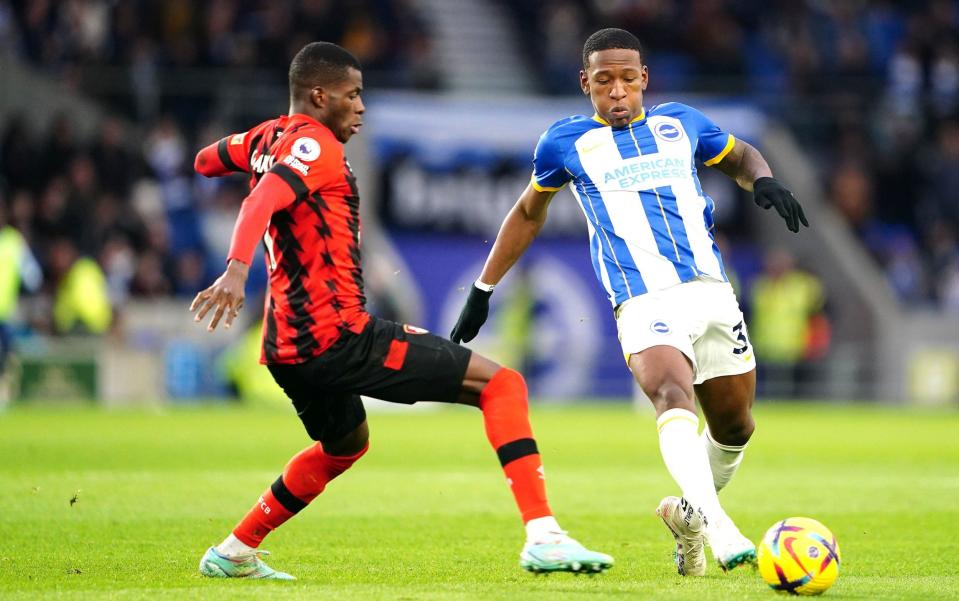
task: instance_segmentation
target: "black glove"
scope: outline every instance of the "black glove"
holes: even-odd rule
[[[450,338],[454,343],[469,342],[478,334],[479,330],[488,318],[489,308],[489,300],[493,291],[484,291],[471,284],[470,292],[465,305],[462,310],[458,320],[451,333]]]
[[[753,185],[754,200],[757,205],[765,210],[774,207],[778,213],[786,222],[788,229],[794,233],[798,232],[800,223],[807,227],[809,226],[801,206],[790,191],[784,187],[775,179],[771,177],[761,177],[756,180]]]

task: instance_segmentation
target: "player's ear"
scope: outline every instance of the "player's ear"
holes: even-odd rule
[[[589,82],[587,73],[583,70],[580,70],[580,78],[581,88],[584,94],[587,96],[589,95]]]
[[[648,82],[648,67],[645,65],[643,65],[641,75],[641,87],[644,92],[647,88]]]
[[[310,91],[310,100],[314,106],[320,109],[324,108],[327,102],[327,94],[324,88],[320,86],[315,86]]]

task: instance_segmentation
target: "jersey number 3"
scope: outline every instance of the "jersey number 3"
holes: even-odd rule
[[[742,345],[733,349],[733,353],[737,355],[741,355],[749,349],[749,342],[747,338],[744,326],[744,322],[740,321],[737,325],[732,328],[733,333],[737,335],[736,339]]]

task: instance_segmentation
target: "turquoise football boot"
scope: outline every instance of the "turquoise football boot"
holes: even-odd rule
[[[614,560],[611,556],[586,549],[583,545],[563,533],[557,533],[556,539],[546,542],[526,542],[520,556],[520,567],[536,574],[558,572],[565,572],[593,574],[603,572],[613,566]]]
[[[226,557],[217,552],[215,548],[211,546],[206,552],[199,563],[199,571],[203,576],[219,578],[237,578],[295,580],[292,575],[274,570],[263,562],[260,557],[270,554],[266,551],[256,550],[253,554],[237,557]]]

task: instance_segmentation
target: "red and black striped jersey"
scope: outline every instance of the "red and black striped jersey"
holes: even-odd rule
[[[264,236],[265,256],[269,273],[269,291],[265,309],[261,363],[299,363],[321,354],[347,330],[358,334],[370,319],[366,311],[360,252],[361,231],[358,193],[354,175],[344,154],[343,146],[328,128],[306,115],[296,114],[266,121],[245,132],[226,137],[217,143],[216,153],[226,169],[250,173],[251,191],[266,173],[277,174],[296,196],[291,204],[275,208]]]

